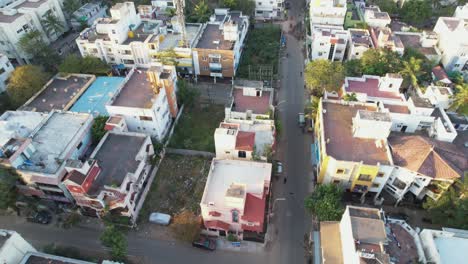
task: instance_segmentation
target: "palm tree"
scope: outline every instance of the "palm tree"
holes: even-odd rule
[[[53,14],[51,10],[49,10],[41,21],[44,28],[46,32],[49,36],[54,33],[56,33],[58,34],[62,32],[64,28],[64,27],[60,20]]]
[[[191,17],[199,23],[203,23],[209,20],[210,14],[211,16],[211,11],[209,7],[205,1],[203,0],[196,4],[193,12]]]
[[[412,57],[407,61],[403,61],[403,68],[400,72],[405,78],[411,82],[411,84],[414,88],[419,87],[418,84],[418,78],[423,74],[422,65],[422,60],[414,57]]]
[[[320,97],[312,96],[310,102],[308,102],[305,108],[305,117],[310,119],[313,121],[315,120],[318,110],[320,101]],[[312,129],[313,127],[313,122],[312,124]]]
[[[462,83],[464,84],[457,85],[455,88],[456,91],[452,97],[453,102],[452,103],[450,109],[455,111],[460,114],[464,115],[468,115],[468,83]]]
[[[358,101],[356,94],[356,92],[355,94],[354,92],[350,94],[346,94],[343,99],[346,101],[354,101],[352,102]]]

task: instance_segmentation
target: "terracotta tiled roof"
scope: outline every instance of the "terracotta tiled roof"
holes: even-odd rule
[[[221,230],[229,230],[230,225],[228,223],[218,220],[214,220],[210,221],[204,221],[204,224],[206,228],[216,229]]]
[[[236,150],[253,151],[253,150],[255,143],[255,132],[249,132],[239,131],[236,138],[236,146],[235,148]]]
[[[81,185],[84,181],[86,177],[87,176],[83,174],[78,171],[74,170],[73,171],[69,173],[66,179],[71,181],[79,185]]]
[[[452,179],[461,178],[461,171],[440,153],[446,150],[444,150],[442,145],[436,144],[429,139],[416,135],[407,136],[401,135],[391,135],[388,140],[392,150],[394,164],[420,173],[433,178],[442,179]],[[460,153],[452,153],[456,155]]]
[[[266,201],[265,198],[259,198],[254,195],[247,193],[246,198],[244,209],[244,213],[242,217],[243,220],[251,222],[259,222],[261,226],[263,224],[265,213],[265,205]]]
[[[447,74],[444,69],[440,66],[437,66],[432,69],[432,73],[433,73],[437,81],[438,80],[449,79],[448,75]]]

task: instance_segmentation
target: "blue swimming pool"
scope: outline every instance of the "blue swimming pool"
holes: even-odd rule
[[[92,84],[85,92],[75,103],[69,111],[84,113],[90,113],[96,116],[108,116],[105,106],[123,83],[125,78],[121,77],[97,77],[95,81]]]

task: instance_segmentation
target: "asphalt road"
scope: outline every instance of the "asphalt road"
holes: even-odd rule
[[[288,180],[285,184],[282,179],[275,183],[272,191],[273,201],[277,198],[285,198],[285,200],[276,202],[271,224],[272,241],[263,253],[244,253],[224,251],[208,252],[193,248],[188,245],[176,243],[169,241],[153,240],[132,234],[128,236],[129,254],[135,256],[139,256],[142,263],[172,264],[176,263],[224,263],[287,264],[306,263],[305,253],[303,245],[304,235],[309,232],[310,222],[310,216],[304,211],[303,200],[312,188],[312,169],[310,159],[310,148],[312,141],[312,135],[301,131],[297,122],[297,116],[299,112],[303,112],[305,99],[304,84],[302,75],[304,59],[302,52],[303,43],[288,33],[286,52],[289,54],[287,58],[283,58],[280,70],[281,74],[281,88],[278,95],[278,108],[282,124],[281,141],[278,158],[282,160],[284,167],[284,174]],[[55,243],[99,252],[105,250],[101,245],[99,240],[100,230],[74,228],[66,231],[58,229],[52,226],[45,226],[24,222],[24,219],[0,217],[0,228],[16,230],[35,246],[39,249],[46,244]],[[290,22],[295,22],[298,18],[298,14],[304,15],[304,1],[291,1],[291,8],[288,15],[294,19],[283,23],[283,28],[287,31]]]

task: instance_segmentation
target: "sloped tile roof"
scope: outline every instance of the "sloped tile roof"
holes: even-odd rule
[[[239,131],[238,132],[236,139],[236,146],[235,148],[236,150],[253,151],[253,150],[255,143],[255,132],[251,132]]]

